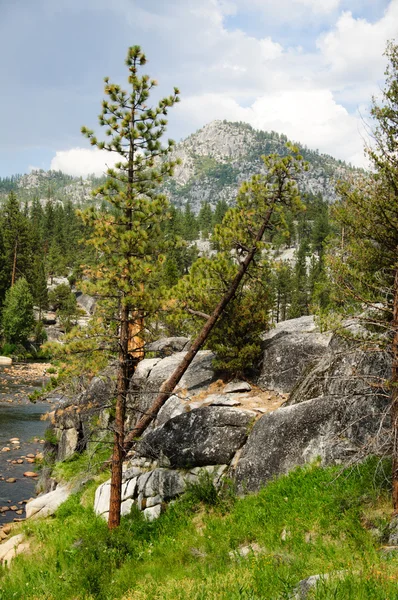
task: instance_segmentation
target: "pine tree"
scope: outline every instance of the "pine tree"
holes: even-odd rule
[[[340,186],[341,200],[335,207],[333,212],[342,234],[327,257],[336,290],[335,304],[343,314],[362,314],[365,327],[370,322],[373,334],[378,331],[383,334],[376,339],[376,350],[387,346],[392,356],[392,373],[389,383],[392,395],[391,408],[393,451],[392,485],[394,511],[398,512],[398,46],[389,42],[386,52],[389,61],[386,73],[386,81],[380,105],[373,99],[372,113],[376,123],[374,133],[375,145],[367,151],[375,167],[374,172],[353,183],[345,183]],[[371,348],[371,339],[366,339],[367,348]]]
[[[140,68],[146,64],[146,57],[138,45],[128,49],[126,62],[129,72],[128,82],[132,89],[128,93],[105,77],[105,93],[108,98],[103,100],[99,123],[106,128],[106,141],[99,141],[92,131],[82,127],[82,133],[87,136],[92,146],[120,155],[120,160],[113,169],[108,169],[106,182],[96,190],[96,195],[105,200],[112,208],[112,212],[102,213],[92,207],[83,213],[83,220],[92,230],[89,242],[97,252],[98,261],[87,270],[90,281],[87,290],[101,299],[100,308],[107,317],[105,323],[111,345],[118,350],[118,369],[114,427],[109,528],[118,527],[120,520],[122,465],[124,457],[125,407],[129,383],[136,365],[143,355],[142,339],[145,319],[158,308],[160,299],[157,290],[160,262],[164,246],[161,233],[161,223],[167,216],[168,205],[166,197],[157,191],[164,177],[171,174],[176,163],[166,158],[174,143],[169,140],[167,147],[163,148],[160,141],[167,124],[165,117],[179,97],[177,88],[169,97],[162,99],[153,109],[147,106],[149,95],[157,83],[146,75],[139,75]]]
[[[210,203],[208,202],[204,202],[201,207],[198,217],[198,223],[201,234],[203,239],[207,239],[212,230],[213,214]]]
[[[30,282],[33,258],[32,242],[33,236],[29,221],[21,211],[20,204],[15,194],[11,192],[4,205],[2,212],[1,224],[3,236],[5,267],[7,275],[8,285],[13,286],[18,277],[25,276]]]
[[[2,324],[3,334],[6,341],[13,344],[24,344],[32,331],[34,325],[33,304],[33,299],[26,279],[22,277],[8,290],[6,294],[2,312]]]

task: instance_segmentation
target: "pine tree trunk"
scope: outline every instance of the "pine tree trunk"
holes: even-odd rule
[[[124,447],[126,399],[129,383],[128,352],[129,330],[129,309],[123,306],[120,312],[121,316],[121,320],[119,336],[119,359],[117,383],[117,395],[115,411],[114,432],[114,441],[111,470],[111,487],[108,526],[109,529],[113,529],[119,526],[120,522],[122,479],[122,468],[125,455]]]
[[[392,363],[391,390],[392,388],[391,412],[393,445],[392,464],[392,495],[394,512],[398,514],[398,267],[395,273],[394,292],[393,319]]]
[[[274,209],[273,203],[268,210],[257,234],[255,240],[253,247],[241,264],[239,270],[227,291],[214,310],[178,366],[168,379],[161,385],[159,393],[154,402],[145,415],[143,415],[133,430],[126,436],[125,447],[126,452],[132,447],[135,438],[141,435],[156,416],[161,408],[173,392],[176,386],[188,368],[194,358],[206,340],[221,315],[228,304],[233,298],[257,251],[257,243],[260,242],[269,223]]]

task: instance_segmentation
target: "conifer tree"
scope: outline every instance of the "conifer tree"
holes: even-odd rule
[[[108,344],[118,351],[118,367],[114,427],[114,440],[111,473],[111,492],[108,528],[115,528],[120,522],[122,467],[124,457],[125,411],[129,383],[136,365],[143,355],[142,338],[145,319],[157,309],[160,301],[157,289],[160,262],[164,247],[161,234],[161,222],[167,218],[168,201],[158,190],[164,177],[171,174],[176,163],[166,157],[174,145],[170,139],[166,147],[162,147],[160,140],[166,128],[168,110],[179,100],[178,89],[151,109],[147,104],[150,93],[157,83],[147,75],[138,73],[147,61],[139,46],[129,47],[126,61],[130,91],[125,91],[105,77],[105,93],[107,98],[103,100],[99,123],[106,128],[106,139],[100,142],[92,131],[83,126],[82,131],[92,145],[120,156],[120,161],[112,168],[107,169],[107,181],[96,190],[96,195],[108,203],[113,210],[102,214],[93,207],[82,214],[85,224],[91,228],[92,233],[88,242],[96,251],[98,259],[87,271],[90,281],[86,289],[100,299],[100,308],[103,312]]]
[[[366,325],[370,321],[373,332],[378,331],[383,334],[376,339],[376,350],[386,346],[392,357],[392,373],[389,383],[392,397],[391,406],[393,449],[392,483],[394,512],[398,512],[398,46],[389,42],[386,52],[388,60],[385,85],[380,104],[373,100],[372,115],[375,119],[374,146],[367,150],[376,170],[359,181],[345,183],[340,186],[341,199],[334,209],[334,216],[344,235],[337,242],[329,254],[328,261],[332,273],[335,289],[335,305],[345,314],[364,314],[364,307],[368,307],[362,322]],[[367,338],[366,343],[369,349],[372,342]]]
[[[33,299],[26,279],[22,277],[7,291],[5,298],[2,314],[2,326],[4,337],[6,341],[15,344],[21,344],[25,343],[33,328],[34,323],[33,306]]]

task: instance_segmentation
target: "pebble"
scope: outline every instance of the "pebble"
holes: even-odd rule
[[[3,447],[1,451],[2,452],[9,452],[10,450],[10,448],[8,447]]]
[[[15,483],[17,481],[16,478],[11,478],[13,477],[6,479],[5,481],[8,483]]]
[[[15,511],[17,513],[15,514],[21,515],[23,514],[23,510],[21,509],[19,509]]]
[[[10,507],[10,510],[14,511],[18,510],[18,507],[14,505]]]
[[[33,458],[26,458],[26,462],[30,464],[33,464],[35,461],[35,459]]]
[[[27,454],[26,457],[29,458],[33,458],[36,456],[34,454],[30,453],[31,454]]]
[[[38,475],[38,473],[34,472],[27,471],[22,474],[26,477],[37,477]]]

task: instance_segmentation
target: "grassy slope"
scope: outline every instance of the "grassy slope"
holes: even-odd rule
[[[212,490],[206,482],[170,507],[158,521],[147,524],[137,512],[124,519],[120,529],[109,534],[105,523],[94,515],[91,508],[95,486],[87,488],[82,497],[72,496],[58,511],[56,518],[24,524],[24,531],[31,537],[32,556],[16,558],[10,571],[4,570],[0,576],[0,599],[5,599],[133,600],[272,599],[289,598],[298,581],[313,574],[348,570],[343,580],[331,580],[318,587],[315,597],[325,599],[398,599],[398,557],[379,552],[380,540],[376,540],[368,529],[376,527],[383,533],[391,515],[388,486],[382,469],[372,460],[361,467],[339,476],[336,468],[323,469],[316,467],[298,470],[270,484],[258,494],[237,500],[229,498],[216,502]],[[241,545],[255,542],[263,548],[263,553],[242,558],[235,551]]]

